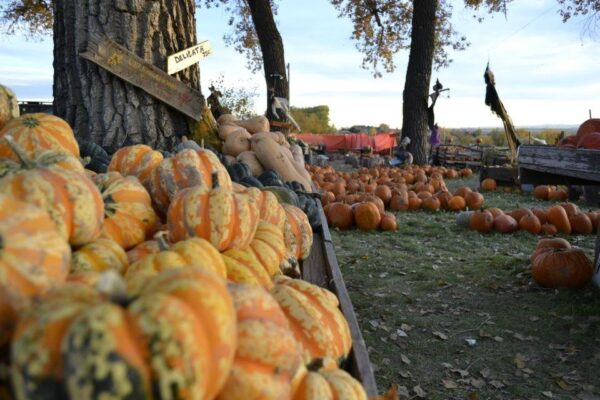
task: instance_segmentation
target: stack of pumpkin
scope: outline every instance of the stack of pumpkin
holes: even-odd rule
[[[568,192],[567,188],[563,186],[545,185],[539,185],[534,188],[533,193],[535,199],[546,201],[548,200],[553,201],[559,201],[563,202],[567,201],[568,197]]]
[[[397,226],[394,214],[384,210],[405,211],[423,209],[431,211],[444,210],[459,211],[468,207],[472,209],[480,208],[484,202],[483,196],[467,187],[461,187],[453,194],[449,193],[444,180],[450,170],[461,176],[468,176],[473,173],[469,168],[459,172],[441,167],[426,167],[410,166],[403,168],[363,168],[351,173],[339,173],[330,166],[324,168],[313,166],[309,166],[315,185],[323,191],[321,198],[329,224],[343,230],[351,228],[355,225],[364,230],[378,229],[395,230]],[[375,207],[368,205],[363,203],[373,203]],[[376,208],[380,212],[377,217]]]
[[[54,115],[32,114],[10,119],[0,129],[0,347],[11,365],[11,386],[17,398],[83,398],[304,399],[341,398],[342,392],[362,400],[367,398],[360,384],[336,364],[348,355],[352,344],[348,324],[338,308],[338,300],[331,292],[287,275],[299,274],[296,261],[307,257],[313,236],[305,214],[295,206],[281,205],[271,193],[233,184],[219,159],[208,150],[184,149],[168,158],[142,144],[121,149],[112,157],[108,173],[96,174],[84,169],[80,161],[78,145],[68,124]]]
[[[540,234],[551,236],[558,233],[569,234],[592,234],[597,232],[600,215],[599,211],[582,212],[574,203],[567,202],[545,208],[539,207],[531,208],[519,208],[506,213],[498,208],[489,208],[484,210],[460,212],[457,216],[457,224],[462,227],[472,229],[484,233],[495,231],[502,233],[510,233],[521,230],[534,234]]]
[[[600,119],[596,118],[592,118],[583,122],[578,129],[576,135],[566,137],[559,142],[557,146],[571,148],[580,148],[585,149],[600,150]]]

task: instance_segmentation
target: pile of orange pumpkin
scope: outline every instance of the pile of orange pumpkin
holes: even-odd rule
[[[458,211],[468,208],[473,209],[482,207],[484,203],[484,196],[465,186],[460,188],[453,194],[448,191],[444,179],[449,177],[453,178],[470,176],[473,172],[468,167],[459,171],[442,167],[426,166],[422,167],[412,165],[402,168],[377,167],[369,169],[363,168],[351,173],[339,173],[330,166],[326,167],[308,166],[315,184],[322,192],[321,199],[329,225],[342,230],[351,229],[354,225],[363,230],[397,230],[396,216],[385,209],[396,211],[413,211],[421,209],[431,211],[443,210]]]
[[[10,115],[0,125],[0,345],[3,363],[10,363],[12,392],[19,398],[70,398],[303,399],[340,398],[341,393],[353,394],[343,398],[367,399],[361,384],[337,366],[349,353],[352,343],[348,325],[333,293],[298,278],[298,261],[308,257],[313,235],[307,217],[298,207],[280,204],[274,194],[233,184],[219,159],[208,150],[185,149],[168,158],[142,144],[123,148],[113,155],[108,174],[87,172],[79,158],[79,147],[67,122],[46,114]],[[7,382],[0,382],[0,394],[5,394]]]
[[[497,208],[489,208],[484,210],[463,212],[457,215],[457,222],[459,226],[485,233],[496,231],[502,233],[510,233],[521,230],[534,234],[540,234],[551,236],[558,233],[569,234],[593,234],[597,232],[600,216],[600,212],[591,210],[587,212],[581,211],[577,205],[567,202],[545,208],[541,207],[529,208],[520,208],[507,212]]]

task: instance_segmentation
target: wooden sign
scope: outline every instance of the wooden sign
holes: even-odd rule
[[[189,48],[174,54],[167,57],[167,74],[173,74],[195,64],[212,53],[212,49],[210,44],[208,41],[204,41],[195,46]]]
[[[202,117],[202,112],[205,102],[200,92],[191,88],[182,82],[172,77],[162,70],[149,63],[103,35],[94,35],[90,38],[85,52],[80,53],[80,56],[96,64],[129,83],[143,90],[157,99],[176,109],[196,121],[200,121]]]

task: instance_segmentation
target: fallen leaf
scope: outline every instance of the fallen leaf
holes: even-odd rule
[[[452,369],[451,372],[453,372],[457,373],[463,378],[469,376],[469,372],[465,370],[461,369]]]
[[[427,395],[425,391],[419,386],[421,385],[416,385],[418,386],[413,387],[413,390],[417,396],[421,398],[425,398]]]
[[[525,341],[527,340],[526,336],[523,335],[519,333],[514,333],[513,336],[514,337],[517,339],[521,341]]]
[[[546,397],[550,398],[554,398],[554,396],[552,392],[548,391],[543,391],[542,394]]]
[[[560,388],[566,391],[569,391],[574,389],[576,387],[573,385],[571,385],[567,383],[564,379],[560,378],[556,378],[555,381]]]
[[[474,387],[479,389],[485,386],[486,384],[486,382],[482,379],[471,378],[470,384]]]
[[[513,361],[517,367],[517,368],[521,369],[525,368],[525,366],[526,358],[522,355],[518,353],[519,354],[516,354],[513,360]]]
[[[492,336],[491,334],[482,330],[479,331],[479,336],[483,338],[491,338]]]
[[[402,370],[398,372],[401,377],[406,379],[412,377],[412,374],[408,371]]]
[[[397,329],[396,331],[396,335],[399,337],[406,337],[408,336],[406,332],[405,331],[401,329]]]
[[[530,321],[535,322],[540,320],[541,319],[537,316],[531,316],[529,319]]]
[[[443,362],[445,363],[440,364],[444,367],[448,369],[450,369],[454,367],[449,363]]]
[[[407,324],[403,323],[402,323],[400,327],[401,330],[406,331],[410,331],[412,328],[413,327]]]
[[[410,359],[405,355],[403,354],[402,353],[400,357],[402,362],[406,364],[411,364],[411,363]]]
[[[401,398],[410,398],[410,394],[408,388],[405,386],[398,386],[398,393]]]
[[[458,384],[454,381],[449,379],[442,379],[443,386],[447,389],[454,389],[458,388]]]
[[[478,393],[476,392],[470,392],[467,397],[467,400],[479,400],[480,398]]]
[[[481,370],[480,373],[483,378],[488,378],[491,374],[491,370],[489,368],[485,368]]]
[[[370,320],[369,323],[372,327],[377,328],[380,324],[381,323],[377,320]]]
[[[523,368],[522,371],[523,372],[526,374],[530,374],[530,375],[534,373],[534,371],[529,368]]]
[[[495,380],[493,380],[488,383],[494,387],[494,388],[499,389],[504,387],[505,386],[502,382]]]
[[[432,331],[433,335],[442,340],[446,340],[449,338],[444,333],[437,331]]]
[[[498,336],[495,336],[494,339],[496,342],[503,342],[503,338]]]

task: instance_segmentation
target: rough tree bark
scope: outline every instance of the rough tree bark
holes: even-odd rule
[[[195,11],[195,0],[54,0],[54,82],[53,89],[55,114],[65,119],[71,124],[78,139],[95,142],[112,152],[125,145],[137,143],[145,143],[155,148],[170,149],[188,130],[186,117],[143,91],[126,83],[78,55],[85,50],[89,34],[103,34],[162,70],[166,70],[166,56],[196,44]],[[175,75],[178,79],[199,90],[199,68],[195,66],[184,70]]]
[[[434,53],[436,20],[436,13],[440,0],[413,0],[413,8],[411,42],[405,85],[403,93],[403,118],[402,135],[407,136],[412,140],[407,149],[413,154],[415,164],[425,164],[427,160],[427,153],[426,149],[429,133],[427,122],[427,111],[429,90]]]
[[[259,41],[263,58],[263,67],[266,81],[267,89],[273,88],[276,97],[288,98],[289,92],[289,85],[286,70],[283,41],[275,23],[273,14],[269,0],[247,0],[251,13],[253,22]],[[282,120],[281,115],[279,119],[274,116],[270,108],[269,91],[267,91],[267,112],[266,116],[271,120]],[[273,76],[279,75],[281,79]]]

